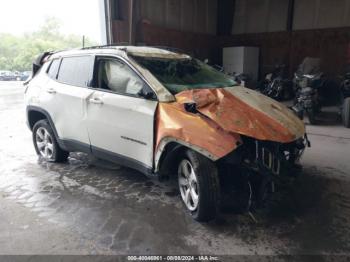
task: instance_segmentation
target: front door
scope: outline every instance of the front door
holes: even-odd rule
[[[140,95],[140,91],[146,89],[151,90],[136,72],[125,63],[116,58],[98,57],[96,60],[94,83],[96,90],[87,102],[87,126],[93,154],[122,164],[143,171],[152,169],[153,163],[154,127],[154,120],[156,108],[158,103],[155,97],[144,98]]]

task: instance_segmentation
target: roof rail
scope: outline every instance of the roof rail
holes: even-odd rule
[[[130,44],[127,42],[120,42],[122,43],[117,43],[104,45],[92,46],[81,48],[81,50],[92,49],[107,48],[112,47],[123,46],[127,46]]]
[[[119,43],[109,44],[105,45],[93,46],[81,48],[80,50],[96,49],[100,49],[113,47],[124,46],[129,46],[131,45],[127,42],[121,42]],[[161,49],[169,51],[179,53],[186,54],[188,53],[179,48],[172,47],[166,46],[146,46],[148,47]]]

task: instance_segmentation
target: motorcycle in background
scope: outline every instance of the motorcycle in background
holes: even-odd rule
[[[251,78],[248,74],[242,73],[235,73],[231,74],[236,82],[240,85],[246,87],[247,87],[247,83],[252,80],[251,79]]]
[[[230,73],[226,72],[224,67],[216,64],[212,65],[211,66],[220,72],[224,73],[229,76],[237,83],[242,86],[246,87],[246,83],[251,80],[250,76],[248,74],[242,73]]]
[[[295,94],[294,93],[293,85],[292,81],[289,80],[284,77],[285,75],[285,65],[276,65],[274,70],[270,73],[265,75],[265,79],[258,85],[258,89],[259,89],[261,93],[274,99],[279,101],[292,99],[293,98]]]
[[[294,79],[296,94],[293,107],[292,108],[302,120],[305,114],[307,114],[310,124],[314,125],[317,123],[316,116],[321,110],[321,106],[320,89],[324,87],[325,83],[325,78],[322,72],[320,72],[320,59],[316,58],[311,58],[307,57],[299,67],[295,75]]]
[[[343,81],[342,81],[340,86],[341,96],[342,105],[341,108],[341,113],[343,125],[348,128],[350,128],[350,72],[349,72],[345,74]]]

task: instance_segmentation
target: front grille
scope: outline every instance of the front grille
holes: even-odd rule
[[[261,172],[275,175],[279,175],[286,172],[297,162],[298,162],[304,150],[305,146],[304,139],[300,139],[291,143],[282,143],[267,141],[258,140],[244,136],[243,140],[243,144],[245,148],[243,155],[243,161],[244,165],[257,171]]]
[[[257,161],[260,161],[263,166],[268,170],[270,170],[273,174],[278,175],[280,172],[281,162],[281,158],[279,157],[278,150],[274,150],[269,148],[265,146],[259,146],[259,142],[257,140],[257,146],[256,144],[257,150]]]

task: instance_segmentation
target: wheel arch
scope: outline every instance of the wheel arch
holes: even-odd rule
[[[32,131],[35,124],[36,123],[41,120],[45,119],[48,120],[49,123],[53,130],[54,134],[56,137],[57,140],[59,138],[57,132],[57,131],[50,115],[47,111],[39,107],[33,106],[27,106],[27,110],[26,108],[27,114],[27,122],[28,126],[30,129]]]
[[[176,165],[180,155],[186,150],[190,149],[202,155],[215,162],[218,158],[206,149],[197,146],[176,138],[168,137],[164,137],[161,141],[155,153],[155,173],[166,174],[168,171],[173,169]]]

